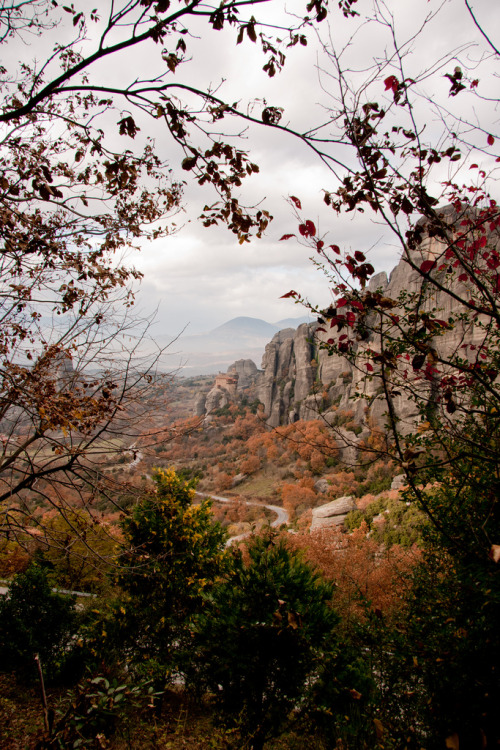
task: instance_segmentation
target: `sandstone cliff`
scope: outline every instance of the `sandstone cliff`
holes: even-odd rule
[[[238,360],[228,370],[239,375],[238,391],[251,389],[252,397],[263,403],[268,425],[272,427],[297,421],[320,418],[335,428],[342,459],[348,463],[356,461],[356,444],[369,434],[369,424],[378,424],[382,429],[386,421],[386,403],[381,394],[380,382],[375,378],[365,382],[363,374],[344,358],[320,348],[321,339],[326,340],[330,334],[317,331],[319,324],[315,323],[279,331],[266,346],[260,372],[251,360]],[[421,287],[421,276],[402,259],[388,276],[381,272],[372,278],[369,285],[371,291],[380,290],[384,296],[396,300],[401,292],[418,293]],[[440,353],[448,356],[466,342],[476,342],[481,332],[470,324],[457,324],[437,340],[435,346]],[[442,319],[460,311],[460,303],[444,291],[436,291],[426,298],[422,308],[437,308]],[[400,430],[413,429],[416,416],[415,406],[402,395],[395,397],[394,404],[401,420]],[[415,252],[417,263],[441,255],[443,247],[437,240],[426,237]],[[226,402],[227,393],[210,393],[204,405],[204,412],[218,408]],[[453,290],[458,298],[465,293],[465,285],[455,281]],[[357,345],[359,352],[368,347],[377,348],[369,338]],[[444,272],[441,281],[445,289],[449,282]],[[362,391],[365,398],[354,398],[355,393]]]
[[[380,393],[380,383],[375,379],[365,382],[362,373],[352,367],[346,359],[335,354],[331,355],[319,346],[321,339],[326,340],[330,335],[317,332],[318,324],[303,325],[296,330],[287,329],[276,334],[266,348],[262,363],[263,373],[257,385],[259,400],[263,403],[270,427],[302,419],[312,419],[320,417],[331,424],[336,424],[340,440],[344,433],[346,449],[356,441],[356,435],[338,425],[339,419],[335,415],[339,410],[353,412],[352,419],[366,434],[368,417],[382,427],[385,423],[386,404]],[[421,287],[421,277],[402,259],[388,276],[381,272],[372,278],[368,288],[372,291],[379,290],[387,297],[397,299],[401,292],[418,293]],[[456,323],[453,328],[435,341],[436,349],[446,357],[457,350],[464,342],[477,343],[482,331],[470,324]],[[444,291],[436,291],[426,298],[422,308],[439,308],[439,317],[446,320],[449,316],[460,312],[460,303]],[[395,397],[395,406],[401,421],[401,430],[412,429],[416,415],[415,406],[403,396]],[[442,252],[442,245],[435,239],[425,238],[416,253],[417,262],[436,257]],[[466,293],[465,285],[454,281],[453,290],[459,298]],[[358,351],[375,346],[369,338],[358,344]],[[354,393],[363,391],[365,398],[354,399]],[[446,288],[449,282],[444,272],[441,281]]]
[[[227,375],[231,377],[231,381],[235,382],[234,387],[228,387],[228,377],[220,376],[216,376],[214,386],[207,392],[202,392],[197,395],[195,401],[194,410],[195,416],[204,416],[209,419],[212,414],[217,410],[225,407],[230,401],[238,398],[244,390],[247,394],[254,389],[254,387],[261,377],[262,373],[257,368],[252,359],[240,359],[233,363],[228,369]]]

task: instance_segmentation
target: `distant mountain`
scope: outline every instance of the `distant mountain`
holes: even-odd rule
[[[273,324],[280,330],[287,328],[298,328],[298,326],[304,323],[309,323],[314,322],[314,318],[309,315],[306,315],[295,318],[289,318],[283,319]]]
[[[232,363],[239,359],[252,359],[260,368],[265,347],[279,330],[290,327],[295,328],[303,322],[308,322],[308,317],[288,319],[272,324],[257,318],[241,316],[232,319],[204,334],[179,336],[172,345],[171,352],[180,363],[181,374],[188,376],[212,374],[220,371],[225,372]],[[163,345],[168,343],[168,336],[158,337],[158,344]]]
[[[214,329],[208,335],[215,338],[236,335],[246,337],[267,337],[269,341],[275,333],[280,329],[278,325],[274,325],[257,318],[240,316],[230,320]]]

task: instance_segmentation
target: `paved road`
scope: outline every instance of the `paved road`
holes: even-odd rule
[[[279,506],[268,504],[263,504],[259,502],[245,500],[244,503],[250,506],[257,506],[262,508],[266,508],[277,514],[277,518],[271,523],[271,527],[278,527],[283,524],[287,524],[289,520],[289,514],[287,510]],[[195,493],[201,497],[208,497],[219,502],[226,503],[233,503],[242,501],[238,498],[229,498],[209,493],[197,492]],[[230,538],[227,543],[228,546],[234,542],[242,540],[251,534],[251,531]]]
[[[51,590],[56,593],[60,593],[74,596],[79,597],[91,597],[96,598],[97,596],[96,594],[85,592],[76,591],[64,589],[52,588]],[[9,587],[1,585],[0,588],[0,596],[8,593]]]

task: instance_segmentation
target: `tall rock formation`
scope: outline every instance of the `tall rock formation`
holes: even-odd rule
[[[336,437],[343,460],[349,463],[356,461],[356,444],[368,435],[370,425],[375,423],[384,428],[387,406],[377,377],[367,380],[361,369],[353,367],[348,360],[321,347],[321,343],[330,337],[329,333],[318,331],[319,324],[301,324],[297,329],[289,328],[277,332],[266,346],[260,373],[251,360],[240,360],[232,365],[229,372],[239,375],[238,390],[251,388],[252,398],[256,398],[263,404],[268,426],[274,427],[299,420],[320,418],[335,428]],[[461,305],[459,301],[467,291],[464,283],[453,280],[453,295],[446,292],[450,280],[443,270],[441,281],[443,292],[434,287],[431,295],[424,295],[421,309],[438,309],[440,318],[447,320],[452,313],[455,317],[455,324],[435,341],[435,349],[446,358],[459,350],[464,343],[478,343],[482,334],[481,327],[466,320],[460,322]],[[397,300],[401,292],[419,293],[423,278],[402,259],[388,276],[382,272],[372,277],[368,288],[372,291],[379,291],[386,297]],[[402,395],[394,397],[394,405],[400,419],[399,428],[403,432],[414,428],[417,411],[413,402]],[[417,267],[425,260],[442,257],[443,245],[434,238],[424,237],[420,247],[414,251]],[[357,344],[357,351],[361,353],[368,348],[377,349],[377,343],[370,338]],[[209,397],[204,413],[216,407]],[[213,395],[220,407],[221,392]],[[355,394],[361,392],[364,398],[355,398]]]
[[[240,359],[233,363],[228,369],[228,374],[234,373],[237,377],[237,390],[241,391],[241,390],[254,385],[260,374],[255,363],[250,359]]]
[[[213,387],[207,392],[201,392],[195,398],[194,411],[197,416],[204,416],[209,421],[214,412],[224,407],[239,397],[243,390],[247,394],[253,390],[256,383],[262,375],[252,360],[248,359],[240,359],[233,363],[226,374],[220,373],[216,376]]]
[[[276,334],[266,347],[262,362],[263,375],[258,383],[257,391],[259,399],[264,405],[264,411],[268,416],[268,424],[273,427],[303,419],[315,419],[327,403],[332,403],[334,399],[338,405],[342,399],[348,398],[346,384],[352,380],[350,367],[342,358],[335,356],[328,356],[327,352],[319,349],[315,334],[318,324],[302,324],[297,330],[287,329]],[[323,398],[325,386],[328,390],[328,399]]]
[[[301,419],[321,418],[332,424],[338,422],[334,414],[339,410],[353,412],[352,418],[364,432],[367,428],[368,416],[382,428],[386,421],[385,414],[387,407],[377,379],[367,380],[359,369],[353,368],[347,359],[320,348],[321,340],[326,341],[330,334],[317,331],[318,324],[303,324],[296,330],[286,329],[277,333],[266,347],[262,362],[263,374],[257,385],[259,399],[263,404],[269,425],[274,427]],[[480,326],[475,327],[470,321],[456,322],[462,309],[459,301],[467,292],[464,282],[453,280],[453,295],[445,291],[450,282],[443,270],[441,282],[445,290],[433,289],[431,295],[426,295],[421,309],[439,309],[438,317],[447,320],[452,313],[455,317],[455,325],[434,341],[437,351],[445,357],[452,355],[465,343],[478,343],[483,333]],[[402,259],[390,274],[380,273],[371,278],[369,286],[370,291],[380,290],[384,296],[396,300],[402,292],[418,294],[423,278]],[[395,397],[394,405],[401,420],[400,427],[402,431],[413,429],[417,413],[413,402],[401,395]],[[441,257],[443,246],[436,238],[425,237],[415,253],[417,266],[424,260]],[[376,348],[376,344],[370,338],[357,344],[359,352],[367,348]],[[354,444],[352,431],[346,437],[346,446]],[[363,392],[364,398],[353,399],[355,392]],[[336,431],[341,436],[341,428]]]

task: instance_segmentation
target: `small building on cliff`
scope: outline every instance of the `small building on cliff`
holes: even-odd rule
[[[237,390],[238,382],[239,377],[237,372],[232,372],[230,373],[220,373],[216,375],[215,380],[214,387],[223,389],[227,391],[230,395],[235,395]]]

